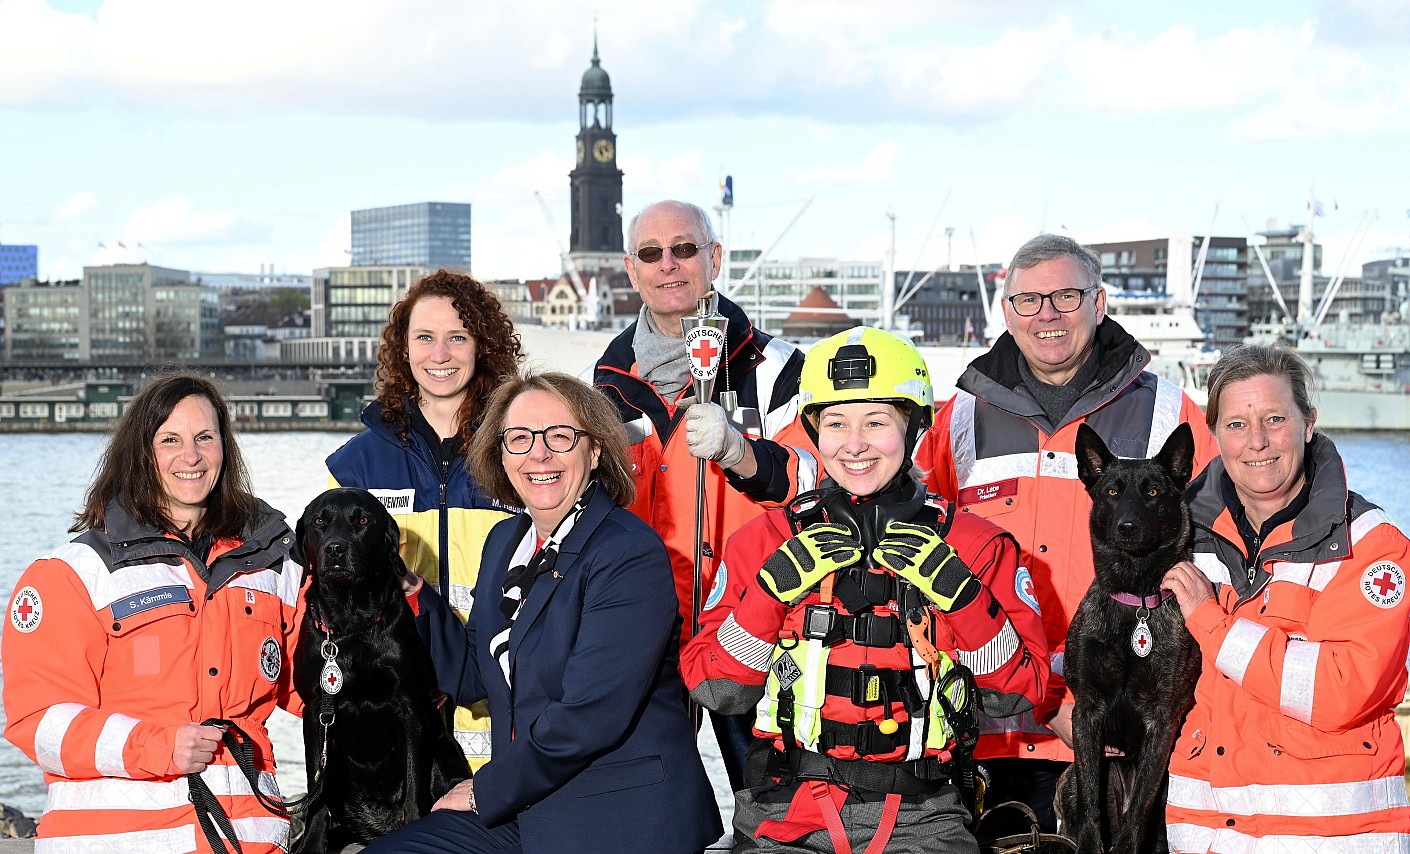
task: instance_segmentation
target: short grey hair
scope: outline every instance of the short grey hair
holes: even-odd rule
[[[637,232],[639,220],[651,208],[661,205],[674,205],[689,211],[696,221],[696,226],[706,243],[718,243],[718,238],[709,213],[698,205],[678,200],[667,199],[648,203],[629,222],[627,233],[627,243],[626,250],[628,254],[634,253],[636,249]]]
[[[1313,380],[1310,366],[1297,352],[1283,344],[1244,344],[1235,346],[1224,353],[1210,370],[1207,381],[1206,423],[1212,430],[1219,421],[1220,398],[1223,391],[1231,384],[1264,375],[1285,378],[1289,382],[1294,403],[1306,421],[1311,422],[1315,412],[1310,395]]]
[[[1012,278],[1015,271],[1029,269],[1043,262],[1063,257],[1070,257],[1077,261],[1087,273],[1088,287],[1100,285],[1102,274],[1100,259],[1094,252],[1066,236],[1055,234],[1042,234],[1031,239],[1018,249],[1008,267],[1008,278],[1005,285],[1005,293],[1009,292],[1008,283]]]

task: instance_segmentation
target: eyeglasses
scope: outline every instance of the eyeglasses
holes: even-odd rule
[[[695,257],[700,250],[712,245],[712,241],[699,244],[688,242],[682,242],[669,247],[672,256],[678,260],[685,260]],[[649,246],[641,248],[632,254],[640,260],[646,263],[656,263],[662,260],[665,250],[662,246]]]
[[[1037,315],[1041,311],[1044,300],[1049,302],[1058,313],[1070,313],[1081,307],[1084,294],[1096,290],[1096,286],[1085,288],[1065,288],[1056,290],[1048,294],[1029,292],[1015,294],[1005,298],[1010,304],[1014,312],[1019,316],[1026,317]]]
[[[529,453],[533,448],[536,436],[543,436],[545,446],[554,453],[567,453],[574,449],[580,437],[590,435],[585,431],[566,425],[553,425],[540,430],[532,430],[521,427],[508,428],[499,433],[503,448],[510,454],[521,455]]]

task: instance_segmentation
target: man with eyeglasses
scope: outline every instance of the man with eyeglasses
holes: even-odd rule
[[[723,253],[708,214],[696,205],[668,199],[648,205],[628,223],[626,264],[628,275],[643,304],[638,320],[611,342],[595,366],[593,381],[616,405],[626,426],[637,485],[637,500],[630,509],[661,534],[671,558],[684,625],[682,643],[691,635],[691,594],[694,569],[697,458],[716,462],[707,468],[702,590],[710,591],[702,608],[716,604],[725,583],[715,581],[726,538],[764,510],[785,503],[798,493],[816,488],[818,465],[809,440],[796,419],[803,354],[797,348],[754,327],[743,311],[724,296],[716,296],[716,311],[727,319],[726,354],[719,367],[714,401],[694,402],[681,318],[696,314],[697,304],[719,272]],[[733,788],[742,786],[742,762],[753,716],[727,720],[712,716]],[[718,402],[727,390],[737,394],[736,408],[728,414]]]
[[[1199,407],[1175,385],[1148,371],[1150,353],[1107,314],[1098,256],[1064,235],[1044,234],[1020,247],[1008,268],[1003,305],[1007,332],[962,372],[956,395],[940,407],[934,425],[917,448],[916,461],[932,490],[1011,531],[1024,549],[1027,571],[1019,571],[1019,595],[1042,614],[1053,667],[1046,698],[1036,709],[1008,719],[981,718],[982,734],[976,754],[993,777],[986,803],[1021,800],[1034,809],[1049,832],[1056,826],[1053,803],[1058,776],[1071,760],[1071,696],[1061,675],[1068,625],[1094,577],[1088,519],[1092,503],[1077,475],[1074,449],[1077,427],[1084,422],[1097,431],[1114,453],[1124,457],[1152,457],[1179,423],[1189,422],[1196,436],[1196,473],[1217,453]],[[1028,829],[1001,826],[996,820],[983,828],[994,837]]]

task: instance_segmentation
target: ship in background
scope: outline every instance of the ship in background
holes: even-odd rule
[[[1322,212],[1322,205],[1314,200],[1309,203],[1309,222],[1292,237],[1301,247],[1295,311],[1290,310],[1261,246],[1254,246],[1280,315],[1277,321],[1251,323],[1251,342],[1282,342],[1294,347],[1313,369],[1313,398],[1318,410],[1317,426],[1329,429],[1410,430],[1410,258],[1404,256],[1376,263],[1386,265],[1375,293],[1366,292],[1338,301],[1349,262],[1376,217],[1374,211],[1363,214],[1337,274],[1329,278],[1316,276],[1317,256],[1313,225]],[[1369,289],[1366,279],[1353,279],[1361,287]],[[1376,306],[1373,310],[1360,311],[1362,304]]]

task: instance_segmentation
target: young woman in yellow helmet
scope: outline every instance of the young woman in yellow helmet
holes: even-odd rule
[[[910,340],[875,328],[859,327],[820,342],[808,354],[801,377],[801,412],[829,476],[820,489],[751,522],[732,537],[702,619],[703,629],[682,654],[682,668],[694,700],[729,715],[754,709],[756,742],[750,754],[748,787],[736,793],[735,851],[977,851],[967,827],[976,786],[971,752],[981,714],[1004,718],[1031,708],[1041,695],[1049,670],[1036,599],[1013,538],[988,521],[955,512],[951,503],[924,492],[910,460],[919,435],[933,420],[933,395],[927,365]]]

